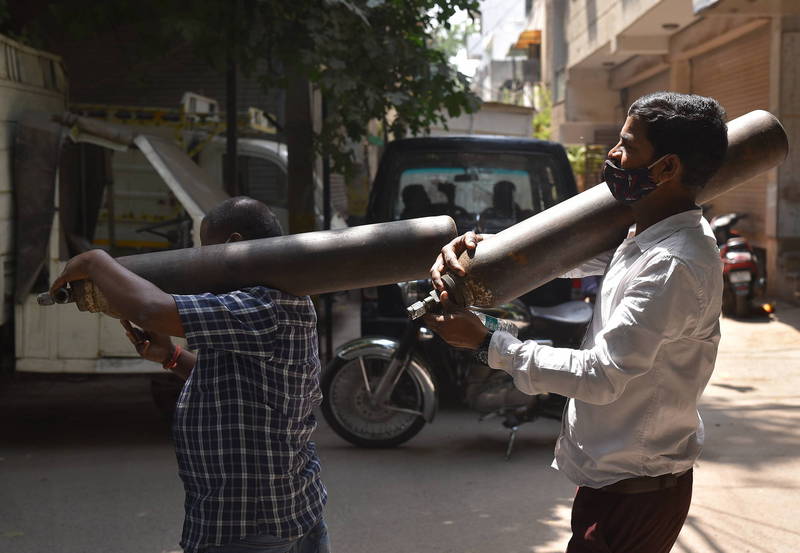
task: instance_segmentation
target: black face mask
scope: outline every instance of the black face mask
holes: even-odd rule
[[[619,201],[625,203],[633,203],[639,200],[657,188],[662,183],[654,183],[650,175],[650,169],[670,154],[666,154],[646,167],[631,169],[624,169],[608,159],[604,162],[603,177],[613,196]]]

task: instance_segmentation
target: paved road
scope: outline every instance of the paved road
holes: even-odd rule
[[[707,429],[706,447],[696,467],[694,497],[687,524],[681,534],[675,553],[792,553],[800,551],[800,525],[796,516],[800,511],[800,334],[800,308],[780,310],[777,322],[747,322],[723,319],[722,340],[715,373],[704,395],[701,410]]]
[[[20,381],[0,395],[0,553],[100,553],[160,553],[180,551],[177,544],[181,520],[182,492],[167,431],[150,401],[147,381],[139,377]],[[495,420],[478,423],[468,411],[446,411],[407,446],[389,451],[370,451],[349,447],[322,424],[316,436],[331,497],[327,517],[337,553],[409,552],[544,553],[563,551],[573,487],[548,466],[558,428],[554,422],[544,421],[523,427],[510,463],[503,460],[506,433]],[[800,392],[800,309],[784,309],[777,321],[766,323],[723,320],[723,340],[717,370],[701,407],[709,430],[706,450],[696,469],[695,500],[676,553],[795,552],[800,539],[795,516],[800,508]]]

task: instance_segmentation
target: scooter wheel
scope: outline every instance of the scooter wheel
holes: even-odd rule
[[[743,318],[749,316],[750,312],[750,302],[747,296],[743,295],[737,295],[727,287],[723,290],[722,307],[722,313],[729,317]]]
[[[424,398],[421,388],[415,379],[406,371],[402,372],[386,407],[373,405],[369,402],[369,389],[374,390],[390,363],[392,357],[378,353],[370,353],[350,359],[334,358],[327,367],[321,383],[323,395],[322,412],[326,421],[338,435],[354,445],[367,448],[387,448],[399,445],[414,437],[426,423],[422,415]]]
[[[750,313],[750,305],[747,296],[741,295],[737,295],[735,302],[735,316],[740,318],[747,317]]]

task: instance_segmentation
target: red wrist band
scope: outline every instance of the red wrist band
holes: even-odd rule
[[[179,358],[182,352],[182,349],[180,345],[176,345],[170,358],[170,359],[162,364],[163,368],[168,370],[173,369],[177,366]]]

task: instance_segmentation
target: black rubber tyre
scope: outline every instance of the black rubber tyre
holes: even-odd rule
[[[722,313],[729,317],[744,318],[750,315],[750,302],[747,296],[739,295],[735,294],[726,283],[723,293],[722,308]]]
[[[750,312],[750,304],[747,296],[737,295],[735,301],[735,316],[739,318],[743,318],[749,316]]]
[[[367,448],[391,448],[406,442],[418,433],[426,423],[423,416],[371,406],[368,401],[368,396],[363,374],[366,373],[370,386],[374,389],[392,359],[386,354],[370,353],[350,360],[335,357],[327,366],[321,384],[323,394],[322,411],[325,420],[340,437],[357,446]],[[401,375],[390,399],[392,404],[398,407],[423,412],[424,397],[419,383],[405,370]]]
[[[736,305],[735,300],[736,296],[730,289],[730,288],[726,281],[723,292],[722,305],[722,313],[726,316],[731,317],[735,316],[735,309]]]

